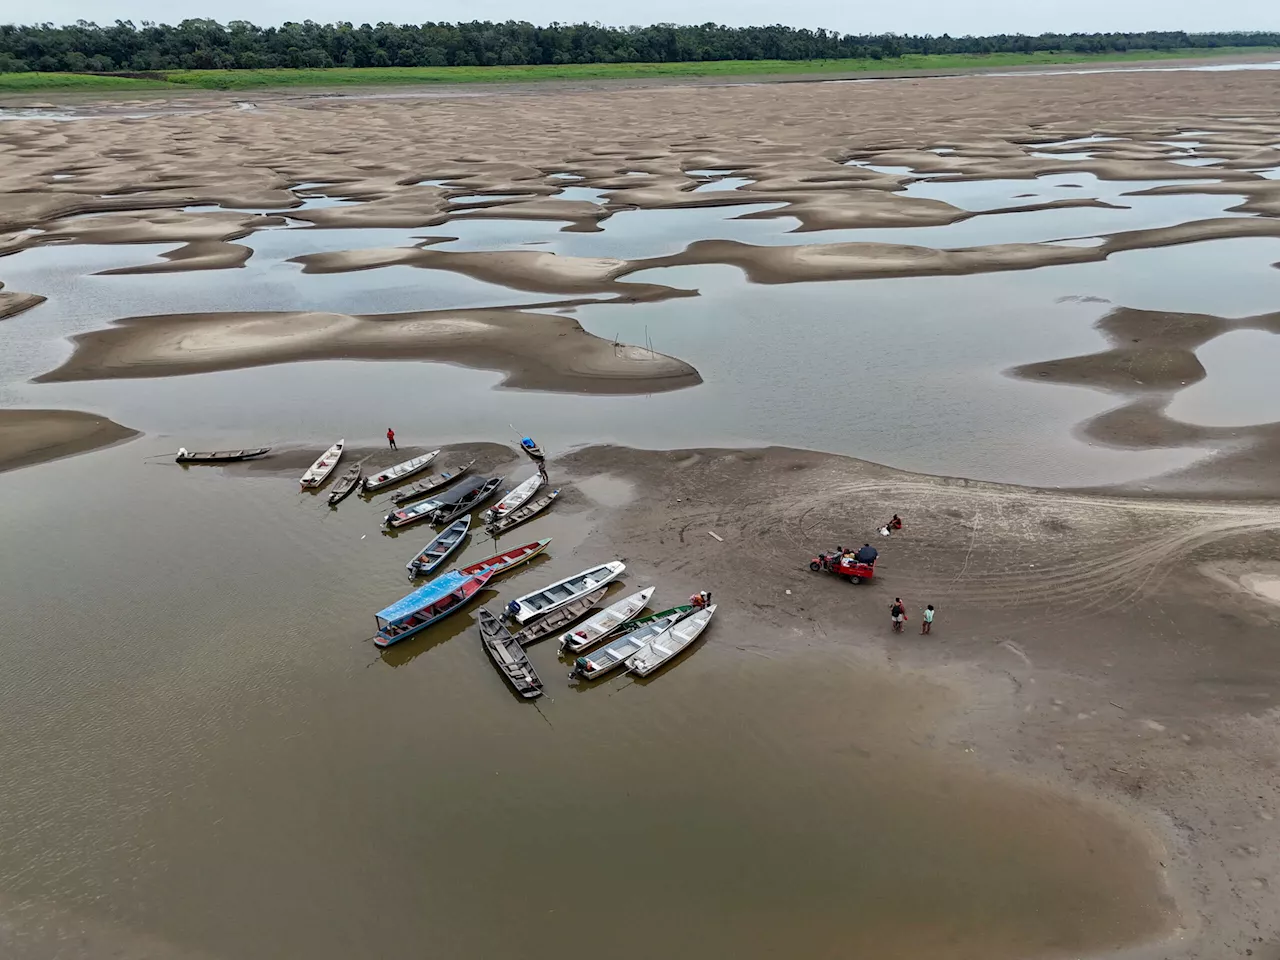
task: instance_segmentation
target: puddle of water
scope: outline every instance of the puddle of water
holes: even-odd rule
[[[556,179],[570,181],[577,181],[585,179],[581,176],[573,173],[560,172],[548,175],[552,179]],[[444,182],[436,182],[438,186]],[[430,181],[422,181],[425,183]]]
[[[912,175],[916,173],[912,168],[906,166],[876,165],[869,161],[852,159],[845,162],[844,165],[857,167],[881,174],[899,176]],[[937,174],[918,174],[925,177],[933,176]]]
[[[1039,149],[1069,147],[1093,144],[1123,142],[1129,138],[1095,135],[1077,138],[1073,138],[1054,142],[1035,144]]]
[[[537,196],[533,194],[475,194],[450,198],[449,203],[453,205],[464,206],[468,205],[481,204],[494,201],[499,201],[527,199]]]
[[[574,484],[576,489],[601,506],[616,508],[625,506],[633,501],[636,495],[635,485],[627,479],[610,474],[598,474],[592,477],[577,479]]]
[[[75,179],[77,175],[69,173],[54,173],[51,177],[52,180],[61,181]]]
[[[1196,353],[1206,371],[1205,379],[1178,392],[1167,409],[1169,417],[1198,425],[1220,427],[1244,426],[1280,421],[1280,391],[1276,387],[1276,372],[1280,367],[1280,335],[1258,330],[1239,330],[1226,333],[1206,343]]]
[[[1094,158],[1094,154],[1087,152],[1061,153],[1049,153],[1038,151],[1032,151],[1028,155],[1032,157],[1046,159],[1075,161],[1076,160],[1088,160]]]
[[[733,191],[757,182],[752,179],[737,177],[727,177],[699,185],[691,192]]]
[[[592,188],[578,187],[566,187],[561,189],[554,195],[555,199],[574,201],[584,201],[599,204],[604,204],[608,202],[607,197],[608,192]]]
[[[1181,165],[1188,166],[1212,166],[1224,162],[1222,158],[1185,157],[1172,159],[1171,162]]]
[[[937,148],[932,148],[928,151],[943,156],[956,153],[955,148],[947,147],[939,147]]]
[[[728,175],[735,172],[735,168],[709,168],[707,169],[687,170],[683,171],[686,176],[697,177],[707,177]]]
[[[989,210],[1035,202],[1037,198],[1025,195],[1039,191],[1046,191],[1069,186],[1082,188],[1076,196],[1094,198],[1127,205],[1132,198],[1124,195],[1163,185],[1180,185],[1218,182],[1211,179],[1131,181],[1111,181],[1101,179],[1090,173],[1089,172],[1049,174],[1033,178],[956,181],[920,180],[905,185],[904,195],[941,200],[967,210]]]

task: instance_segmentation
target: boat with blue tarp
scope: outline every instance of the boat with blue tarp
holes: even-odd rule
[[[451,571],[436,578],[376,614],[377,633],[373,640],[376,646],[384,648],[405,639],[462,607],[481,590],[493,575],[494,570],[487,567],[474,574],[465,574],[458,571]]]

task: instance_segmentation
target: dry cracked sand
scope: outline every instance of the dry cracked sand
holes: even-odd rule
[[[952,78],[857,84],[700,85],[496,92],[461,99],[262,97],[252,110],[215,96],[127,105],[143,117],[0,123],[0,255],[46,244],[182,243],[136,272],[236,269],[253,254],[236,240],[293,219],[321,229],[391,227],[428,231],[415,246],[299,256],[308,274],[414,266],[566,299],[603,294],[621,303],[697,295],[659,282],[627,283],[629,273],[685,264],[729,264],[757,283],[993,272],[1100,261],[1117,252],[1235,237],[1280,237],[1280,182],[1260,174],[1280,166],[1280,71]],[[1024,365],[1013,376],[1106,389],[1126,402],[1080,428],[1099,442],[1125,447],[1234,444],[1224,456],[1163,479],[1156,490],[1196,496],[1180,500],[1132,491],[1067,494],[909,475],[843,458],[781,449],[647,453],[596,446],[561,459],[580,478],[626,476],[644,496],[600,522],[599,537],[671,574],[703,580],[726,602],[755,613],[739,640],[750,648],[763,633],[802,644],[839,640],[864,652],[869,668],[925,677],[955,692],[960,701],[926,738],[931,748],[1098,800],[1134,824],[1160,868],[1139,909],[1159,920],[1112,942],[1104,933],[1080,950],[1123,947],[1124,958],[1280,958],[1277,749],[1280,613],[1280,508],[1276,504],[1280,424],[1228,431],[1183,425],[1163,413],[1173,390],[1204,377],[1194,349],[1228,329],[1280,330],[1276,314],[1241,319],[1118,308],[1098,324],[1113,346],[1101,353]],[[394,314],[183,314],[178,303],[170,315],[130,318],[77,337],[73,356],[41,380],[160,376],[329,357],[415,356],[504,371],[509,386],[602,393],[652,392],[700,382],[687,362],[593,337],[571,319],[523,307]],[[944,225],[987,215],[901,192],[921,174],[947,181],[1022,179],[1067,171],[1114,181],[1180,181],[1150,191],[1239,197],[1229,216],[1104,236],[1096,245],[1045,242],[939,249],[908,244],[819,242],[822,229]],[[588,232],[629,210],[772,203],[750,217],[795,217],[816,242],[785,247],[707,240],[660,258],[575,258],[528,251],[455,252],[433,249],[455,220],[529,218]],[[85,414],[7,410],[0,431],[0,468],[126,439],[132,431]],[[896,511],[909,521],[886,552],[885,577],[851,611],[845,585],[789,573],[802,553],[856,537]],[[892,592],[941,608],[933,643],[889,642],[881,621]],[[41,290],[0,292],[0,319],[38,305]],[[736,190],[693,190],[729,173],[752,181]],[[565,184],[600,191],[598,201],[556,199]],[[1213,170],[1178,163],[1193,140]],[[1017,208],[1032,211],[1098,203],[1071,199]],[[479,193],[496,199],[461,206],[450,200]],[[234,210],[183,211],[210,203]],[[317,207],[315,197],[352,201]]]

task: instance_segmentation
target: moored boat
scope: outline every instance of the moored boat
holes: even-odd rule
[[[572,630],[564,633],[559,639],[559,649],[578,652],[613,633],[646,607],[656,588],[650,587],[621,599],[597,613]]]
[[[533,439],[529,437],[523,437],[520,442],[521,450],[533,460],[537,462],[545,459],[545,453]]]
[[[404,504],[423,497],[429,494],[446,487],[455,482],[470,470],[476,462],[474,459],[467,463],[447,469],[422,480],[395,494],[393,499],[396,504]]]
[[[366,478],[363,487],[366,492],[372,492],[401,482],[425,469],[438,457],[440,450],[436,450],[394,465]]]
[[[353,466],[335,482],[328,497],[329,506],[335,506],[352,493],[360,483],[363,472],[362,466],[358,464]]]
[[[612,561],[604,564],[597,565],[512,601],[507,608],[508,616],[523,626],[537,618],[546,615],[615,580],[626,570],[623,561]]]
[[[529,501],[545,482],[543,475],[540,471],[533,476],[520,483],[498,501],[495,505],[485,512],[483,519],[486,525],[490,525],[519,508]]]
[[[497,536],[533,518],[550,507],[559,496],[560,491],[557,489],[540,498],[530,501],[517,509],[494,521],[488,523],[487,528],[491,535]]]
[[[492,570],[486,569],[470,577],[454,571],[441,575],[376,614],[377,633],[373,640],[376,646],[384,648],[403,640],[459,609],[485,585],[493,574]]]
[[[238,450],[214,451],[189,451],[184,447],[179,449],[175,458],[175,462],[182,464],[222,463],[235,462],[259,458],[266,455],[272,447],[251,448]]]
[[[464,479],[444,493],[428,500],[420,501],[393,511],[384,520],[384,524],[394,528],[403,527],[435,515],[437,510],[446,507],[451,507],[464,497],[473,493],[486,483],[486,479],[481,476]]]
[[[505,478],[501,476],[486,479],[482,477],[474,478],[481,482],[478,486],[458,498],[452,503],[447,502],[446,497],[439,498],[443,503],[437,508],[432,521],[438,524],[449,523],[461,516],[470,513],[481,506],[494,495]],[[453,495],[452,489],[448,494]]]
[[[627,659],[640,651],[650,641],[681,620],[686,615],[674,613],[660,619],[656,619],[634,631],[624,634],[593,653],[576,658],[573,673],[585,679],[593,679],[611,671],[624,663]]]
[[[433,573],[461,544],[470,527],[471,517],[467,516],[452,524],[429,543],[406,565],[409,579]]]
[[[605,595],[608,589],[605,585],[561,607],[549,615],[538,619],[515,634],[515,638],[521,646],[525,646],[560,630],[588,614]]]
[[[332,446],[319,458],[313,464],[303,475],[300,479],[300,485],[302,489],[315,489],[321,486],[332,473],[341,458],[345,445],[345,440],[340,440]]]
[[[640,650],[625,661],[629,671],[641,677],[648,676],[688,647],[706,629],[718,606],[713,604],[687,616],[651,640]]]
[[[505,625],[486,609],[481,609],[477,615],[478,627],[482,644],[492,660],[504,677],[521,696],[527,699],[535,699],[543,693],[542,684],[523,650]]]
[[[551,538],[544,538],[486,558],[466,567],[460,568],[459,572],[469,575],[473,575],[486,567],[491,567],[496,576],[530,560],[541,553],[551,543]]]

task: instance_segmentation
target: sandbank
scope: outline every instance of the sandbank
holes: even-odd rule
[[[94,414],[69,410],[0,409],[0,472],[72,456],[131,439],[140,434],[136,431]]]

